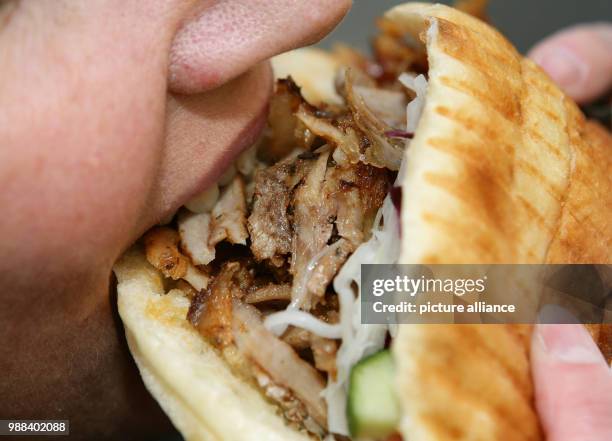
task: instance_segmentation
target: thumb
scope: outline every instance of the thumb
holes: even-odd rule
[[[548,441],[573,441],[577,440],[604,441],[612,440],[612,372],[587,331],[582,325],[536,325],[532,346],[532,369],[536,392],[536,404]]]
[[[579,25],[559,32],[549,37],[537,45],[530,51],[529,56],[546,71],[557,84],[571,97],[579,103],[589,102],[606,93],[612,85],[612,24],[608,23],[591,24]]]

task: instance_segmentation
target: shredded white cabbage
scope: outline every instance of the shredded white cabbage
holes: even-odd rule
[[[310,313],[294,309],[288,309],[272,314],[266,318],[265,324],[268,329],[275,331],[280,327],[284,328],[289,325],[305,329],[319,336],[332,339],[338,339],[342,336],[340,324],[330,324],[315,317]]]
[[[271,314],[265,319],[264,326],[276,335],[282,335],[289,325],[295,325],[290,321],[295,319],[296,315],[289,314],[290,312],[299,310],[307,293],[306,285],[317,265],[320,260],[327,255],[333,252],[343,243],[340,240],[320,251],[312,257],[306,266],[306,268],[299,280],[295,280],[292,287],[292,292],[291,296],[292,300],[285,310]],[[311,330],[316,334],[324,337],[326,336],[315,331],[321,327],[316,327]],[[332,338],[340,338],[338,337],[329,337]],[[302,313],[309,315],[309,313]],[[314,316],[311,317],[316,320]]]
[[[391,198],[387,195],[379,212],[370,239],[358,247],[344,265],[334,280],[334,288],[339,298],[340,310],[340,325],[342,329],[342,344],[338,351],[336,360],[337,376],[335,381],[330,381],[323,393],[328,409],[328,431],[348,436],[348,426],[346,416],[347,388],[351,368],[362,358],[383,348],[388,326],[379,324],[362,324],[360,294],[361,264],[379,264],[396,262],[399,254],[399,220]],[[357,294],[353,287],[357,286]]]
[[[416,97],[407,105],[407,131],[413,133],[415,132],[424,106],[428,83],[425,77],[421,74],[417,76],[407,73],[402,73],[398,79],[404,86],[412,90],[416,93]]]
[[[339,298],[340,310],[340,324],[342,328],[342,343],[338,351],[336,360],[337,376],[335,381],[329,381],[323,395],[327,403],[328,413],[328,431],[349,436],[346,410],[349,374],[352,368],[360,359],[383,348],[387,330],[394,338],[397,333],[397,325],[361,324],[361,299],[360,272],[362,264],[390,264],[398,261],[400,249],[400,231],[399,218],[390,196],[387,195],[375,219],[372,237],[360,246],[346,262],[334,280],[334,288]],[[415,76],[404,72],[398,79],[405,86],[415,91],[416,97],[407,106],[407,132],[415,133],[424,106],[428,83],[423,75]],[[404,179],[406,164],[403,160],[395,184],[400,186]],[[357,286],[357,294],[353,287]]]

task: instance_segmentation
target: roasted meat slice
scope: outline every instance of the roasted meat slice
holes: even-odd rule
[[[245,245],[248,237],[248,233],[246,225],[246,214],[247,210],[246,203],[245,188],[242,176],[236,175],[228,186],[225,188],[213,210],[210,228],[211,232],[208,242],[208,245],[213,247],[220,242],[227,239],[230,243]]]
[[[233,316],[232,312],[233,306],[233,298],[239,294],[240,289],[235,279],[236,274],[240,269],[240,264],[237,262],[228,262],[223,265],[220,271],[209,286],[207,290],[198,295],[198,298],[193,301],[189,317],[198,331],[213,344],[218,347],[223,347],[228,345],[233,342],[232,324]]]
[[[236,345],[241,352],[255,363],[271,378],[274,383],[291,391],[306,407],[310,416],[322,427],[326,427],[326,409],[321,394],[325,386],[323,378],[314,367],[299,357],[292,347],[278,338],[265,328],[258,310],[254,307],[235,300],[234,305],[234,317],[233,328]]]
[[[291,250],[292,227],[289,210],[292,198],[293,189],[304,177],[310,168],[313,161],[300,159],[293,155],[269,168],[258,171],[255,176],[255,186],[252,211],[248,219],[248,227],[251,238],[251,250],[258,261],[269,259],[273,265],[279,266],[283,265],[285,257]]]
[[[336,375],[336,354],[338,347],[336,340],[321,337],[314,335],[311,338],[311,348],[313,355],[316,368],[327,373],[334,379]]]
[[[300,89],[290,77],[278,80],[275,87],[275,92],[270,102],[270,109],[268,117],[268,130],[259,153],[266,161],[278,161],[283,158],[296,147],[296,130],[298,121],[294,115],[300,105],[305,102],[300,93]]]
[[[192,213],[187,210],[182,210],[178,216],[178,228],[182,250],[190,257],[192,262],[197,265],[206,265],[212,261],[215,257],[215,247],[208,244],[211,230],[211,213],[200,213],[202,214]]]
[[[322,298],[329,284],[342,265],[370,231],[374,217],[383,200],[390,181],[387,171],[362,164],[341,166],[329,164],[329,151],[320,156],[304,183],[295,193],[294,202],[293,246],[290,272],[294,275],[292,295],[292,305],[308,310]]]
[[[366,158],[361,151],[366,149],[369,145],[369,140],[356,129],[350,115],[344,115],[338,119],[334,119],[318,116],[307,106],[300,106],[296,116],[311,132],[327,141],[332,145],[336,145],[343,153],[349,163],[356,163]]]
[[[345,239],[342,238],[331,245],[326,245],[320,253],[316,262],[310,272],[309,277],[306,283],[306,290],[308,294],[318,301],[322,298],[326,291],[327,287],[351,253],[355,250],[355,246]]]
[[[388,86],[396,81],[399,75],[405,72],[413,72],[422,73],[427,72],[428,68],[427,56],[420,43],[414,40],[410,40],[405,31],[397,22],[386,18],[378,18],[377,25],[381,32],[373,39],[373,47],[375,59],[380,68],[380,72],[378,72],[377,79],[380,84]]]
[[[372,128],[368,133],[361,130],[354,120],[353,114],[345,114],[332,119],[315,116],[304,107],[300,107],[296,115],[310,131],[326,140],[331,144],[337,145],[348,162],[355,164],[360,162],[397,171],[401,161],[402,151],[396,138],[392,140],[385,135],[386,131]]]
[[[180,240],[179,234],[175,230],[165,227],[158,227],[152,229],[145,234],[144,241],[147,260],[155,267],[161,271],[164,276],[177,280],[185,276],[189,265],[189,259],[181,253],[178,248],[178,244]]]
[[[281,339],[295,349],[298,350],[306,349],[310,346],[311,338],[311,333],[308,331],[302,328],[291,326],[282,334]]]
[[[379,167],[384,167],[398,171],[405,146],[405,140],[389,137],[385,134],[397,127],[404,127],[403,121],[398,121],[390,117],[386,107],[396,107],[403,108],[401,98],[389,99],[389,95],[394,92],[378,90],[374,88],[357,86],[355,76],[351,70],[347,68],[344,84],[344,95],[356,126],[368,138],[370,145],[363,153],[365,157],[362,162]],[[385,121],[385,117],[395,124],[395,128]],[[398,119],[403,115],[405,110],[403,110]],[[386,99],[389,105],[384,104]],[[378,115],[375,110],[379,111]]]
[[[183,279],[193,286],[198,291],[205,289],[208,284],[209,277],[194,266],[187,256],[183,255],[178,248],[180,237],[176,231],[167,227],[155,227],[147,232],[144,236],[144,241],[146,257],[149,263],[162,272],[163,275],[174,280]]]
[[[275,284],[269,284],[258,288],[250,292],[243,298],[246,303],[253,304],[271,301],[289,301],[291,298],[291,286],[288,284],[279,285]]]
[[[294,278],[292,294],[292,303],[296,306],[308,310],[312,307],[311,294],[307,288],[313,270],[322,256],[333,231],[333,223],[335,216],[335,205],[330,194],[324,192],[325,177],[328,167],[329,151],[320,153],[313,167],[302,185],[296,190],[293,202],[294,212],[293,232],[290,271]]]
[[[374,220],[379,209],[382,205],[385,198],[390,189],[393,179],[392,175],[387,169],[374,167],[363,164],[358,164],[355,168],[355,186],[359,193],[360,208],[362,222],[361,226],[364,236],[362,240],[366,240],[370,237]],[[347,208],[351,210],[351,201],[347,201]],[[345,199],[340,198],[338,203],[343,204]]]

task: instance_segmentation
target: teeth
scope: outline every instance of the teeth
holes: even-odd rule
[[[234,177],[236,173],[236,169],[234,165],[232,164],[223,174],[223,175],[219,178],[218,185],[223,186],[227,185],[231,182]]]
[[[217,184],[214,184],[206,190],[201,193],[197,195],[187,203],[184,206],[194,213],[207,213],[211,211],[215,205],[218,199],[219,195],[219,188]]]
[[[240,154],[236,161],[236,166],[239,172],[245,176],[250,176],[255,168],[256,156],[256,147],[251,147]]]
[[[345,165],[348,161],[346,155],[342,150],[341,148],[336,148],[332,154],[332,157],[335,162],[339,165]]]

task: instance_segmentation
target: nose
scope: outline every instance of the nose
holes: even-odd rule
[[[351,0],[223,0],[212,3],[205,1],[180,28],[175,37],[171,50],[169,72],[169,86],[171,92],[187,94],[199,93],[216,87],[240,75],[259,62],[282,52],[318,41],[336,25],[347,12],[351,5]]]

